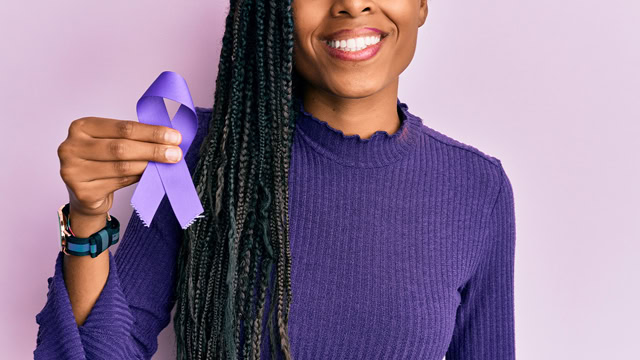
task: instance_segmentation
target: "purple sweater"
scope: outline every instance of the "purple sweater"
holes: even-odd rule
[[[515,219],[512,187],[499,159],[429,128],[398,99],[401,128],[393,134],[378,130],[369,140],[343,133],[304,111],[298,119],[293,141],[289,186],[292,299],[289,320],[290,345],[293,359],[416,359],[439,360],[500,360],[515,359],[514,314],[514,287]],[[83,326],[76,325],[62,273],[62,252],[57,255],[54,276],[49,278],[46,303],[36,318],[39,328],[34,354],[36,359],[149,359],[157,350],[157,336],[169,323],[174,302],[175,263],[181,229],[165,196],[150,228],[146,228],[134,212],[114,256],[109,252],[110,269],[106,285]],[[198,108],[199,130],[185,159],[191,171],[195,169],[200,144],[207,130],[211,108]],[[269,359],[268,330],[263,337],[263,359]]]

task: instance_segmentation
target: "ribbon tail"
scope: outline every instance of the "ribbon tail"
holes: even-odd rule
[[[165,191],[155,162],[150,161],[147,166],[136,188],[131,200],[131,205],[136,213],[143,222],[146,227],[149,227],[160,204],[164,196]]]
[[[177,163],[173,164],[157,163],[158,172],[161,180],[177,219],[183,229],[188,228],[196,219],[204,217],[204,211],[195,187],[192,184],[191,175],[184,158]]]

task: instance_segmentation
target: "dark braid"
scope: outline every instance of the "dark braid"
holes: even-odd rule
[[[291,0],[230,0],[220,56],[213,109],[208,132],[199,149],[200,156],[193,174],[193,180],[205,211],[205,215],[184,231],[177,262],[175,327],[178,359],[246,359],[259,360],[261,356],[262,328],[267,292],[271,295],[267,321],[273,360],[281,353],[285,359],[291,359],[288,331],[288,316],[291,299],[291,258],[289,240],[288,181],[293,130],[299,107],[294,103],[299,97],[298,75],[293,70],[293,18]]]

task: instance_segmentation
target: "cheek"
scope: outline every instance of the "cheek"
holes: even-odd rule
[[[310,62],[308,53],[308,49],[307,49],[309,45],[304,43],[304,39],[302,39],[294,35],[293,58],[296,69],[300,72],[306,68],[308,68],[310,64],[308,63]]]
[[[294,26],[294,39],[297,43],[296,45],[302,46],[304,48],[308,48],[310,45],[310,41],[321,24],[323,18],[317,15],[322,11],[318,7],[313,5],[313,1],[309,4],[305,3],[302,7],[293,5],[292,9]]]
[[[309,57],[312,45],[311,43],[310,36],[307,29],[298,26],[294,29],[294,33],[293,56],[296,61],[304,61],[304,59]]]
[[[317,51],[321,49],[315,49],[319,44],[313,44],[312,33],[308,28],[297,27],[294,33],[293,56],[295,68],[300,73],[313,73],[315,68],[317,68]]]
[[[400,68],[399,72],[403,71],[409,64],[413,58],[416,50],[417,42],[418,23],[415,16],[408,13],[396,16],[397,31],[395,48],[397,56],[394,61],[396,66]]]

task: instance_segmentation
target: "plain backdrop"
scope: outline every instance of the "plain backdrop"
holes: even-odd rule
[[[639,320],[640,184],[640,15],[640,3],[628,0],[561,0],[511,1],[432,0],[426,24],[420,30],[415,58],[400,79],[399,98],[430,127],[500,159],[514,187],[517,229],[515,281],[516,344],[518,359],[592,359],[627,358],[636,353]],[[66,138],[69,122],[84,115],[136,120],[135,103],[155,78],[164,70],[176,71],[186,79],[196,106],[212,107],[227,1],[42,1],[3,1],[0,7],[0,50],[2,135],[0,180],[2,243],[0,254],[0,343],[4,359],[32,358],[37,330],[35,315],[42,309],[59,248],[56,210],[69,199],[60,175],[56,148]],[[117,192],[112,213],[126,226],[132,211],[129,201],[135,189],[135,184]],[[160,348],[154,359],[174,359],[175,343],[172,322],[160,335]]]

